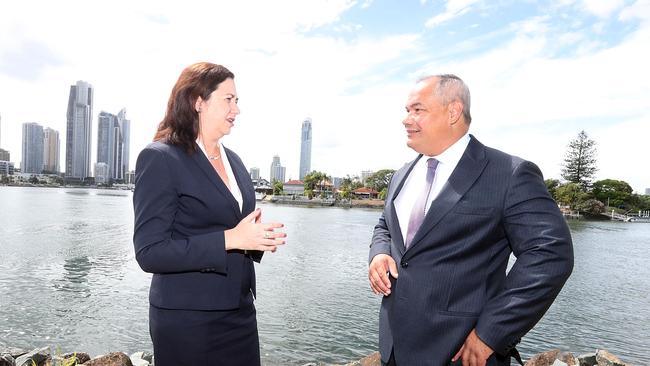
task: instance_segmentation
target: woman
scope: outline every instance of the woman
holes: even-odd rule
[[[150,331],[154,347],[156,366],[203,365],[260,365],[260,355],[254,304],[255,280],[253,261],[259,262],[264,251],[274,252],[278,246],[285,243],[286,234],[273,230],[284,226],[280,223],[261,223],[261,210],[255,208],[254,189],[247,170],[238,156],[220,143],[221,138],[229,133],[239,112],[233,74],[223,66],[209,63],[197,63],[183,70],[171,93],[165,117],[159,126],[153,142],[140,153],[137,161],[134,197],[135,224],[134,239],[136,258],[142,269],[153,274],[150,291]]]

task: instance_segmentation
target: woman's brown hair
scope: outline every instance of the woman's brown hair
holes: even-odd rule
[[[223,66],[205,62],[200,62],[189,66],[183,70],[172,90],[168,103],[165,118],[160,122],[153,141],[163,141],[183,147],[189,153],[195,152],[196,147],[195,143],[199,130],[199,117],[195,107],[196,100],[200,97],[204,100],[208,100],[212,92],[217,89],[218,85],[228,78],[234,79],[234,74]]]

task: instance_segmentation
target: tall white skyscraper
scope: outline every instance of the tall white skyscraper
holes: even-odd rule
[[[122,109],[117,115],[118,121],[122,135],[122,179],[126,179],[126,175],[128,174],[129,170],[130,148],[130,120],[126,119],[126,109]]]
[[[22,133],[22,153],[21,172],[39,174],[43,171],[43,157],[44,153],[43,142],[43,128],[40,124],[33,123],[24,123]]]
[[[286,168],[282,166],[281,165],[279,156],[275,155],[273,159],[270,169],[270,182],[272,183],[275,181],[279,181],[283,183],[285,182],[285,176]]]
[[[1,133],[2,129],[2,122],[1,124],[2,118],[0,114],[0,149],[2,146],[2,137],[1,139],[2,135]]]
[[[309,173],[311,172],[311,160],[312,138],[312,121],[309,117],[304,120],[302,124],[301,135],[301,151],[300,156],[299,179],[301,180]]]
[[[83,180],[91,175],[91,149],[92,127],[93,89],[89,83],[83,81],[79,81],[70,87],[70,91],[67,114],[66,143],[66,166],[65,177],[68,179],[79,180]]]
[[[124,181],[125,177],[128,172],[128,165],[125,161],[128,157],[129,153],[127,143],[129,133],[130,121],[126,119],[126,112],[123,108],[117,115],[101,111],[98,116],[97,163],[105,163],[108,168],[107,176],[110,181]]]
[[[60,170],[60,142],[59,135],[58,131],[54,130],[50,128],[45,128],[44,130],[43,147],[44,145],[43,158],[43,171],[49,173],[58,174]]]

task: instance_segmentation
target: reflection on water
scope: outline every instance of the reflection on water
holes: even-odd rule
[[[94,355],[120,350],[128,353],[152,349],[148,331],[148,294],[150,275],[143,273],[135,261],[132,243],[133,217],[130,192],[102,194],[96,190],[82,190],[0,187],[0,275],[0,345],[30,348],[54,344],[66,351],[86,351]],[[257,269],[258,287],[257,307],[263,365],[302,365],[309,362],[345,363],[377,350],[377,324],[380,299],[372,294],[367,285],[367,265],[368,245],[379,211],[330,208],[308,208],[262,205],[264,220],[285,222],[288,238],[287,245],[274,254],[266,254]],[[572,221],[571,225],[576,259],[574,272],[557,300],[543,319],[524,339],[518,348],[525,356],[554,347],[585,354],[598,347],[607,349],[633,364],[650,365],[650,328],[647,324],[650,317],[650,224]]]
[[[60,291],[75,293],[75,296],[84,297],[90,296],[90,289],[88,285],[88,276],[92,268],[92,264],[87,257],[83,256],[81,257],[69,258],[64,260],[63,269],[63,276],[61,279],[54,282],[54,288]]]

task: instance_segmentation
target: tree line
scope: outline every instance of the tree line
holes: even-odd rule
[[[597,215],[612,210],[622,213],[650,210],[650,196],[635,194],[631,186],[624,180],[608,179],[593,181],[595,175],[598,170],[597,165],[597,155],[596,142],[588,137],[584,130],[579,133],[577,137],[569,142],[565,155],[561,175],[562,181],[558,179],[546,179],[545,182],[548,190],[552,197],[561,205],[567,206],[572,210],[593,215]]]
[[[625,181],[613,179],[593,180],[598,170],[596,142],[588,137],[584,130],[579,133],[577,137],[569,142],[562,166],[561,179],[546,179],[545,183],[550,194],[559,205],[567,207],[571,210],[589,214],[596,215],[614,210],[621,213],[650,210],[650,196],[635,194],[631,186]],[[395,171],[391,169],[381,169],[362,181],[358,176],[347,176],[343,178],[338,189],[334,192],[328,188],[327,183],[331,182],[331,178],[325,173],[313,170],[303,178],[305,195],[312,199],[317,193],[321,197],[332,196],[336,198],[347,199],[354,198],[352,193],[355,189],[366,187],[377,191],[379,199],[385,199],[388,185]],[[273,182],[274,194],[282,194],[282,182]]]

